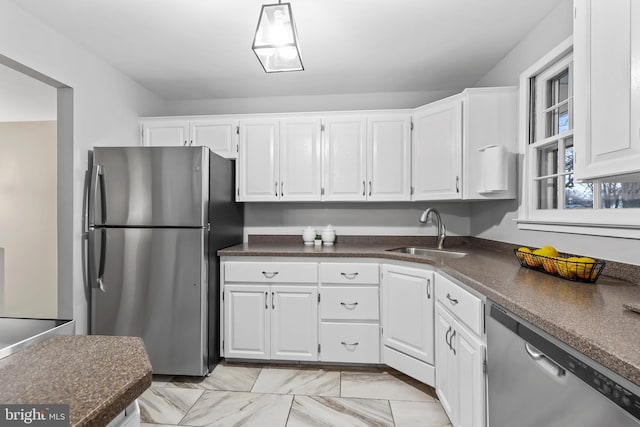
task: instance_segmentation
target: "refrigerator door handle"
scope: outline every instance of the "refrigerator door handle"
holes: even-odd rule
[[[106,229],[100,229],[101,235],[100,251],[99,266],[98,273],[96,281],[97,287],[103,292],[105,292],[103,281],[104,277],[106,260],[106,248],[107,240]]]
[[[93,164],[90,182],[89,204],[88,213],[89,226],[91,227],[96,225],[96,219],[95,204],[98,191],[98,185],[100,188],[100,196],[102,215],[102,224],[106,223],[106,204],[105,183],[103,167],[97,164]]]
[[[102,291],[105,292],[103,281],[106,259],[105,261],[106,245],[106,230],[104,229],[100,230],[101,235],[100,250],[97,272],[96,271],[96,255],[95,250],[96,234],[97,230],[94,228],[90,228],[88,232],[88,264],[89,280],[90,286],[98,288]]]

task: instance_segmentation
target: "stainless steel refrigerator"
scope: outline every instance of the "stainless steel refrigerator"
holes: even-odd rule
[[[87,264],[91,298],[90,311],[90,332],[96,335],[138,336],[143,339],[155,374],[203,376],[219,361],[220,276],[216,250],[242,242],[243,213],[241,204],[235,202],[234,162],[214,154],[204,147],[95,147],[89,178],[87,220],[88,227]]]

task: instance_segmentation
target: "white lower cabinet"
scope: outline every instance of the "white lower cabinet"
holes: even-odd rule
[[[438,298],[436,305],[435,340],[436,392],[444,409],[449,417],[454,427],[484,427],[486,418],[486,381],[484,369],[485,347],[483,339],[466,326],[458,317],[443,304],[447,294],[452,298],[450,290],[452,286],[458,286],[437,274],[435,275]],[[458,293],[455,298],[461,306],[468,293],[470,299],[479,299],[461,289],[465,294]],[[441,282],[447,283],[448,286],[440,286]]]
[[[331,322],[321,322],[320,329],[320,339],[321,345],[320,360],[330,362],[361,363],[371,363],[376,364],[380,362],[379,353],[379,339],[380,329],[378,323],[353,323]]]
[[[434,360],[434,299],[433,272],[426,270],[390,265],[382,265],[382,292],[383,362],[388,365],[430,385],[434,385],[435,371],[433,366]]]
[[[271,285],[225,285],[224,294],[224,356],[230,358],[292,360],[317,361],[318,326],[317,315],[317,286]]]

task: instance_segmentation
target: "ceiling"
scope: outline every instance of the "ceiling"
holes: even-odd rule
[[[472,86],[517,44],[519,40],[562,0],[290,0],[299,35],[305,72],[265,74],[251,48],[262,0],[14,0],[16,4],[167,100],[335,94],[400,91],[457,90]]]

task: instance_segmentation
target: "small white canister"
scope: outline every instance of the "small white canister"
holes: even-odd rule
[[[314,245],[314,241],[317,233],[315,229],[311,228],[311,226],[306,227],[302,232],[302,237],[305,245],[309,246]]]
[[[330,224],[328,225],[324,229],[323,228],[321,233],[323,244],[323,245],[330,246],[334,244],[336,237],[335,229],[332,228]]]

